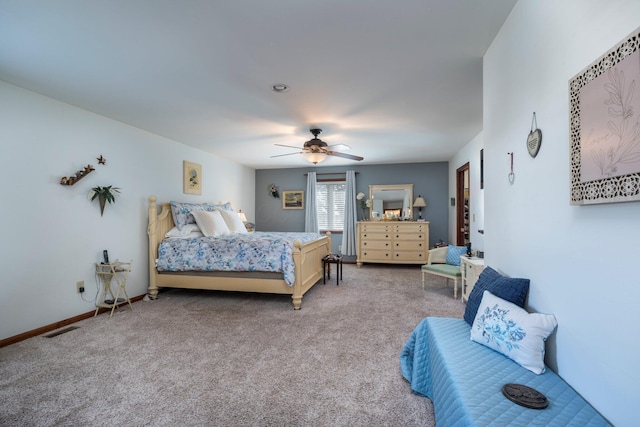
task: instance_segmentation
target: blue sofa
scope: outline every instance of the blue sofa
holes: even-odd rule
[[[439,427],[454,426],[606,426],[610,425],[603,417],[555,373],[548,369],[543,374],[537,375],[496,351],[470,340],[470,325],[462,319],[427,317],[416,327],[401,353],[400,360],[402,375],[410,383],[412,391],[433,400],[436,422]],[[507,383],[524,384],[537,390],[547,397],[549,403],[546,409],[530,409],[511,402],[502,393],[502,386]]]

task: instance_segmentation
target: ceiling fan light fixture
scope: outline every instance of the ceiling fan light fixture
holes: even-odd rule
[[[289,86],[285,84],[281,83],[277,84],[272,85],[272,90],[277,93],[283,93],[288,91],[289,90]]]
[[[327,154],[320,152],[305,152],[301,155],[308,161],[314,164],[317,164],[322,162],[326,159],[327,155]]]

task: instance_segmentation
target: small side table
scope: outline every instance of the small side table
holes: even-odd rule
[[[339,282],[342,278],[343,262],[342,255],[338,254],[329,254],[323,258],[323,284],[326,283],[326,278],[330,279],[331,267],[331,263],[336,264],[336,284],[338,287]]]
[[[474,257],[460,256],[461,264],[461,278],[462,296],[461,298],[463,302],[467,302],[470,294],[477,280],[484,268],[484,259]]]
[[[96,269],[96,273],[100,278],[102,285],[102,292],[99,298],[96,302],[96,310],[93,317],[97,315],[100,308],[111,308],[110,318],[112,316],[116,307],[121,304],[128,303],[131,309],[133,308],[129,297],[126,291],[126,282],[131,269],[132,261],[128,262],[116,262],[106,264],[95,264]],[[113,278],[117,286],[115,296],[111,284]],[[107,300],[107,294],[112,298]]]

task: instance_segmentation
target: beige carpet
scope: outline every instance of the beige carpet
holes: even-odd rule
[[[431,401],[413,394],[399,371],[399,354],[411,332],[424,316],[462,317],[465,304],[452,298],[453,292],[444,279],[430,278],[427,289],[422,291],[419,266],[408,266],[344,265],[344,280],[336,287],[334,277],[324,286],[321,281],[305,295],[301,311],[294,311],[288,296],[177,290],[162,293],[157,301],[135,303],[132,311],[127,307],[119,308],[111,319],[105,314],[76,323],[79,328],[53,338],[37,337],[0,349],[0,426],[77,426],[82,425],[175,426],[435,426]]]

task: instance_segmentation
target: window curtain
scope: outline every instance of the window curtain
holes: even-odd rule
[[[344,226],[342,240],[342,255],[357,255],[356,244],[357,205],[356,204],[356,186],[355,171],[346,171],[345,207]]]
[[[305,232],[312,232],[319,233],[317,212],[316,193],[316,172],[309,172],[307,175],[306,203],[305,216]]]

